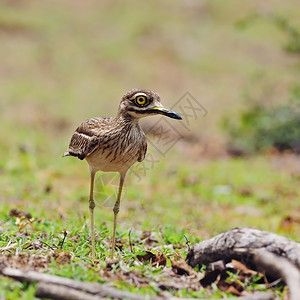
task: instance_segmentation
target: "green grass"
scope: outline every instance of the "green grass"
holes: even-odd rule
[[[172,259],[181,260],[188,252],[187,237],[190,245],[234,227],[250,226],[279,233],[299,241],[300,237],[299,208],[299,172],[296,167],[298,160],[287,154],[283,156],[262,155],[246,158],[232,158],[224,155],[224,135],[219,129],[220,118],[225,114],[235,118],[238,109],[243,106],[242,95],[246,93],[276,103],[283,102],[299,75],[295,57],[282,51],[286,41],[286,35],[266,18],[259,17],[250,25],[240,26],[249,17],[261,13],[259,1],[232,1],[230,5],[219,1],[208,1],[187,4],[180,1],[123,3],[55,1],[49,3],[34,0],[0,3],[0,54],[3,58],[0,67],[0,141],[0,248],[14,245],[0,256],[14,260],[15,254],[38,258],[34,267],[45,272],[91,282],[112,282],[116,287],[135,292],[154,295],[162,292],[156,283],[174,280],[166,275],[164,267],[140,262],[136,256],[149,251],[166,256],[166,268],[171,268]],[[184,131],[179,122],[170,121],[185,136],[163,157],[150,145],[149,150],[157,162],[153,165],[148,161],[128,174],[118,221],[117,236],[122,249],[116,252],[120,262],[110,266],[106,260],[109,255],[113,215],[112,210],[118,179],[116,174],[97,174],[95,193],[96,201],[95,217],[97,240],[96,248],[98,263],[91,265],[90,255],[88,195],[89,176],[87,163],[71,158],[62,158],[74,129],[81,121],[96,115],[115,115],[122,94],[134,87],[152,88],[161,95],[163,103],[171,107],[187,90],[208,110],[208,116],[190,120],[189,131]],[[0,277],[0,295],[8,299],[34,299],[35,284],[26,285]],[[192,290],[186,287],[167,290],[174,295],[182,297],[228,297],[233,296],[213,286],[209,289]],[[295,21],[300,4],[294,0],[284,4],[278,3],[264,7],[275,14]],[[9,212],[16,208],[32,214],[32,220],[9,217]],[[145,230],[153,233],[156,241],[149,244],[141,236]],[[252,281],[244,288],[251,290],[267,288]],[[137,278],[139,285],[132,284],[124,273],[124,269]],[[67,231],[67,237],[61,249],[63,231]],[[274,293],[281,295],[280,289],[273,289]],[[190,136],[198,142],[188,142]],[[131,253],[129,237],[130,230],[132,249]],[[152,124],[160,119],[152,118]]]
[[[174,150],[143,178],[137,182],[134,174],[128,177],[126,188],[126,195],[122,202],[117,233],[118,240],[123,249],[116,254],[122,263],[122,267],[147,281],[159,282],[166,277],[161,267],[153,267],[148,264],[136,264],[138,254],[150,249],[154,254],[163,253],[167,258],[169,268],[171,259],[185,258],[188,248],[186,243],[185,235],[192,245],[201,240],[237,226],[250,226],[283,234],[299,241],[300,227],[296,220],[299,210],[297,203],[299,196],[297,187],[298,179],[274,168],[271,157],[255,157],[247,159],[220,159],[213,161],[201,160],[197,165],[190,159],[183,165],[176,158],[181,152]],[[19,167],[18,173],[13,169],[6,171],[6,180],[15,180],[18,193],[13,194],[14,188],[2,183],[1,189],[6,192],[5,198],[10,200],[1,203],[1,229],[0,248],[12,244],[17,244],[9,251],[5,253],[45,256],[50,262],[45,272],[84,281],[99,282],[113,281],[116,287],[139,293],[155,294],[160,290],[152,284],[138,289],[120,276],[123,271],[118,264],[107,274],[107,258],[109,257],[112,226],[112,208],[104,200],[96,197],[96,226],[97,240],[96,251],[99,262],[92,267],[90,257],[89,221],[87,197],[88,191],[88,177],[85,163],[71,159],[63,159],[56,165],[57,171],[53,172],[54,164],[49,162],[32,177],[28,169],[29,154],[20,153],[15,157]],[[2,289],[6,299],[13,299],[15,293],[23,293],[30,298],[33,292],[31,284],[28,288],[1,278],[1,285],[14,287]],[[30,212],[33,218],[31,221],[7,216],[12,207]],[[143,230],[152,231],[157,241],[149,245],[140,237]],[[196,296],[205,295],[207,291],[197,292],[190,290],[181,290],[177,292],[170,290],[175,295]],[[68,254],[70,258],[65,265],[58,264],[56,254]],[[77,169],[74,165],[83,172],[61,176],[60,170]],[[283,226],[282,221],[289,215],[294,221],[287,227]],[[65,229],[68,233],[62,248],[60,247]],[[247,290],[254,290],[256,286],[249,283]],[[216,291],[215,297],[226,295]],[[133,254],[130,249],[129,230],[130,236]],[[169,179],[163,182],[157,177]],[[47,182],[48,191],[42,183]],[[106,193],[115,192],[108,189]],[[102,194],[103,198],[110,194]]]

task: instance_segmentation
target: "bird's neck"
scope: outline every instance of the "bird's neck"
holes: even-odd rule
[[[123,123],[124,125],[127,124],[131,124],[138,125],[139,118],[136,118],[131,115],[127,113],[122,112],[118,112],[117,117],[116,115],[116,120],[119,122]]]

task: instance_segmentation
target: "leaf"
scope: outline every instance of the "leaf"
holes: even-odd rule
[[[154,262],[156,257],[156,255],[149,251],[146,251],[145,254],[135,256],[139,259],[138,260],[144,263],[149,262]]]
[[[197,274],[195,270],[186,263],[186,261],[182,259],[177,262],[176,261],[172,259],[171,261],[172,269],[177,275],[193,275]]]

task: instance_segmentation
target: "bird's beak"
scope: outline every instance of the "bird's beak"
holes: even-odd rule
[[[174,119],[182,120],[182,117],[177,113],[169,108],[162,105],[162,104],[158,104],[160,105],[154,107],[153,109],[157,114],[161,114]]]

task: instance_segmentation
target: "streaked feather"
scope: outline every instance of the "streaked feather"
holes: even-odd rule
[[[120,165],[120,169],[128,169],[133,163],[137,161],[141,162],[145,157],[147,149],[147,144],[145,135],[138,123],[134,123],[131,119],[119,117],[97,117],[86,120],[78,127],[71,138],[68,151],[63,156],[74,156],[82,160],[86,158],[90,164],[94,165],[98,163],[95,160],[102,164],[104,160],[109,164],[115,164]],[[95,155],[97,158],[93,159]]]

